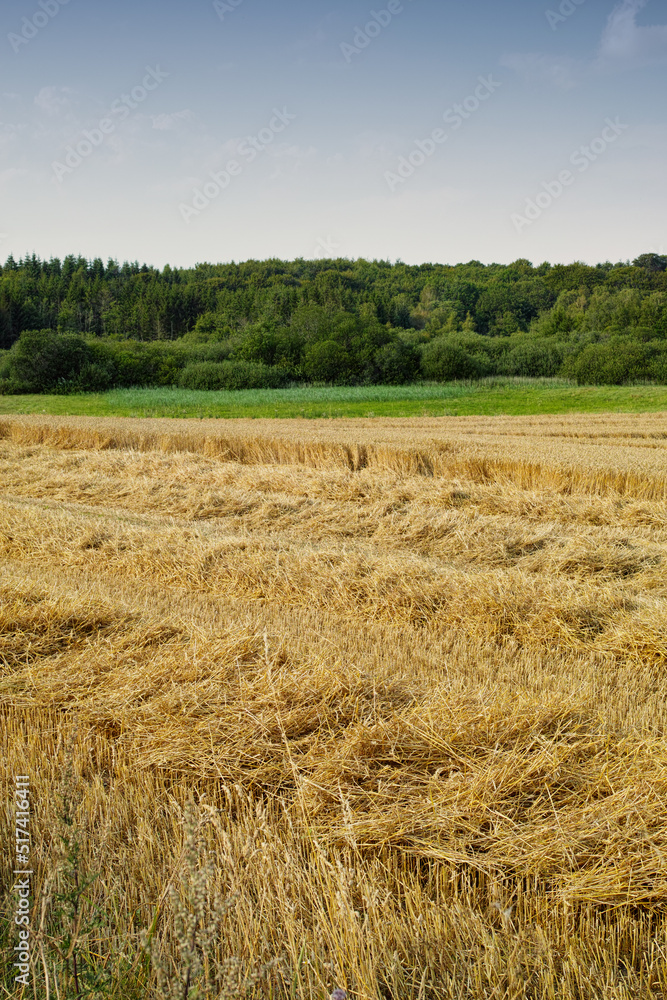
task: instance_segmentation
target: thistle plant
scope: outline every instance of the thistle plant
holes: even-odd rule
[[[225,916],[234,905],[235,896],[223,897],[214,889],[215,871],[214,860],[205,854],[203,832],[206,820],[192,801],[185,806],[183,818],[184,845],[182,855],[182,872],[179,885],[170,885],[168,897],[173,917],[174,954],[166,956],[154,937],[144,932],[142,943],[149,956],[156,976],[159,994],[167,1000],[197,1000],[202,996],[214,996],[219,1000],[235,1000],[247,997],[277,966],[276,960],[246,970],[239,956],[218,957],[216,950]]]
[[[93,942],[102,937],[109,937],[111,931],[104,910],[95,902],[92,889],[100,875],[88,870],[83,848],[83,831],[76,820],[82,797],[80,783],[75,776],[71,761],[72,741],[66,748],[68,759],[59,791],[58,821],[59,859],[51,875],[46,877],[42,886],[39,921],[36,940],[36,948],[43,971],[45,992],[49,996],[51,983],[57,998],[94,998],[111,996],[114,988],[114,978],[106,963],[101,961]]]

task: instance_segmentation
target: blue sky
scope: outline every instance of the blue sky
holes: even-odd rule
[[[337,256],[428,261],[594,261],[626,259],[648,250],[667,254],[667,101],[667,0],[577,0],[459,3],[428,0],[308,0],[281,4],[271,0],[118,0],[5,0],[0,15],[0,257],[34,251],[42,257],[71,253],[185,266],[201,261]]]

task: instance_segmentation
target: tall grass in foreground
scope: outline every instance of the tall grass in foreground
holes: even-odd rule
[[[257,406],[261,408],[275,404],[290,404],[296,407],[313,404],[324,405],[331,403],[416,402],[457,399],[469,395],[472,390],[509,389],[554,389],[574,387],[575,383],[564,378],[541,378],[499,377],[495,376],[474,381],[469,380],[446,383],[429,382],[395,386],[385,385],[351,386],[298,385],[290,388],[205,392],[175,388],[114,390],[106,394],[109,402],[130,405],[133,400],[150,406],[153,399],[167,406],[172,400],[175,405],[196,406],[206,399],[242,406]]]
[[[56,997],[186,997],[326,998],[336,986],[363,1000],[600,1000],[663,1000],[667,987],[667,778],[666,419],[616,416],[604,418],[468,420],[447,431],[438,421],[331,423],[238,422],[221,433],[204,422],[2,419],[0,431],[0,778],[6,788],[16,773],[31,775],[35,866],[33,914],[38,959],[29,992],[16,991],[5,966],[6,995]],[[11,920],[10,855],[1,859],[2,916]],[[11,814],[0,812],[3,842],[11,841]]]
[[[633,412],[667,410],[667,387],[652,385],[622,386],[578,386],[563,379],[493,378],[476,381],[443,384],[429,383],[401,386],[368,386],[346,387],[300,386],[282,389],[223,391],[198,391],[173,388],[113,390],[108,393],[53,396],[0,396],[0,413],[41,413],[104,416],[156,417],[273,418],[407,417],[424,415],[513,414],[621,411]]]

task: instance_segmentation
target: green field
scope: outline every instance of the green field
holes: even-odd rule
[[[562,379],[508,379],[493,378],[471,383],[425,384],[401,386],[326,387],[302,386],[285,389],[225,391],[194,391],[170,388],[116,390],[100,394],[0,396],[0,414],[37,413],[70,415],[149,417],[263,418],[395,417],[459,415],[489,415],[554,414],[572,412],[638,412],[667,410],[667,386],[644,385],[630,386],[579,386]]]

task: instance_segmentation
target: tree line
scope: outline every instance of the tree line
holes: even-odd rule
[[[339,384],[400,383],[422,378],[444,381],[493,375],[568,376],[582,383],[618,384],[635,380],[667,382],[667,256],[648,252],[631,261],[593,265],[579,263],[534,266],[523,258],[510,264],[410,265],[373,260],[271,260],[157,269],[144,264],[70,256],[45,262],[32,253],[17,262],[11,255],[0,269],[0,392],[100,390],[115,386],[176,385],[192,388],[272,387],[302,381]]]

